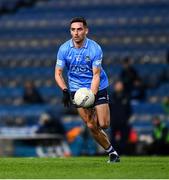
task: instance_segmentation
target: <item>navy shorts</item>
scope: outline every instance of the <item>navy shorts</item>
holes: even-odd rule
[[[99,90],[97,94],[96,93],[95,102],[93,106],[93,107],[101,104],[108,104],[109,102],[109,97],[106,87],[105,89]],[[74,96],[75,92],[71,92],[72,105],[77,108],[79,108],[75,105],[74,100]]]

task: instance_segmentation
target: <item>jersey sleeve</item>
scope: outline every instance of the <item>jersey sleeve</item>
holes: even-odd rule
[[[64,59],[65,55],[65,52],[62,47],[60,47],[57,54],[56,67],[64,68],[65,64],[65,57]]]
[[[102,64],[103,53],[101,47],[100,48],[99,44],[95,50],[95,55],[93,59],[92,67],[96,67],[100,68]]]

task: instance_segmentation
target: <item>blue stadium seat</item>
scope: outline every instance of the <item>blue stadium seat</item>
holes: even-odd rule
[[[168,66],[159,63],[166,63],[166,52],[169,48],[168,38],[169,30],[169,14],[168,16],[169,2],[166,0],[132,0],[128,1],[122,0],[107,0],[105,1],[99,0],[93,1],[87,0],[77,1],[76,5],[74,1],[70,1],[67,7],[67,0],[49,0],[47,1],[39,0],[33,7],[22,7],[14,14],[7,14],[0,17],[0,76],[1,80],[0,87],[0,96],[2,101],[0,108],[0,116],[3,117],[10,115],[14,117],[18,116],[31,117],[37,118],[42,112],[46,111],[46,107],[39,106],[35,107],[21,106],[6,106],[10,101],[4,101],[8,98],[14,99],[19,98],[23,95],[23,91],[22,87],[24,80],[31,79],[35,80],[41,93],[49,104],[54,99],[58,100],[55,104],[59,105],[61,98],[61,91],[55,87],[54,72],[56,53],[61,43],[65,41],[65,37],[67,37],[67,31],[64,31],[68,28],[70,18],[80,14],[88,19],[89,25],[91,28],[91,37],[100,43],[103,49],[105,58],[103,65],[111,80],[117,78],[121,70],[120,59],[129,54],[134,57],[136,69],[148,84],[153,83],[156,88],[148,90],[148,96],[163,96],[169,93],[168,85],[163,85],[163,77],[166,81],[169,79]],[[147,102],[143,104],[133,105],[133,110],[135,114],[147,114],[151,115],[164,113],[160,104],[151,104]],[[0,0],[0,8],[5,5],[11,7],[20,0]],[[146,56],[148,56],[150,64],[137,64],[146,62]],[[142,127],[150,125],[142,122]],[[158,59],[158,64],[155,64],[155,58]],[[141,126],[139,123],[135,126]]]
[[[146,103],[140,103],[132,105],[133,111],[133,113],[138,114],[149,114],[153,115],[164,114],[164,111],[162,105],[159,103],[152,103],[154,104]]]

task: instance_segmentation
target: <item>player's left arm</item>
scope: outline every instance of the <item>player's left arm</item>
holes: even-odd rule
[[[91,84],[91,88],[92,92],[96,95],[98,91],[100,83],[100,68],[96,67],[93,67],[93,76]]]

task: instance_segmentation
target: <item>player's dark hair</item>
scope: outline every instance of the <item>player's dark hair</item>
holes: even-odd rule
[[[70,21],[70,25],[75,22],[82,22],[85,27],[87,27],[88,26],[85,18],[83,17],[75,17]]]

